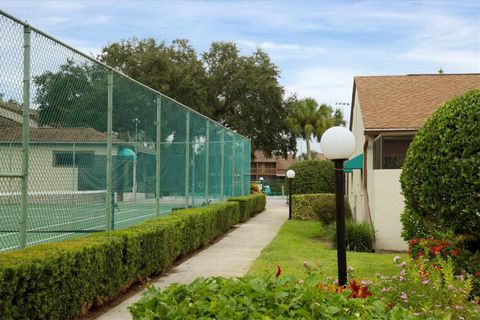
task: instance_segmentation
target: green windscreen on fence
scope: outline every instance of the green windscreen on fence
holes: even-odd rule
[[[216,122],[93,59],[0,11],[0,252],[43,242],[56,241],[81,234],[121,228],[186,207],[205,205],[228,197],[248,194],[250,185],[250,141]]]

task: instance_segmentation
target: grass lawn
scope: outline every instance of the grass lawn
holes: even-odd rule
[[[269,246],[264,249],[260,256],[254,263],[249,270],[246,276],[262,276],[275,274],[278,264],[282,269],[282,275],[293,275],[299,278],[305,278],[303,263],[306,260],[310,266],[316,268],[316,273],[323,278],[330,276],[337,278],[337,253],[326,240],[322,239],[324,234],[322,225],[318,222],[289,220],[282,227],[279,233]],[[354,267],[355,279],[374,280],[376,272],[387,276],[398,274],[399,270],[393,263],[393,257],[399,254],[369,253],[365,253],[347,252],[347,265]],[[407,258],[408,254],[400,254],[403,257]]]

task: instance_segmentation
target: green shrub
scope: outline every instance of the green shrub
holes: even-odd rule
[[[79,240],[71,240],[53,244],[45,244],[10,253],[0,255],[0,273],[2,281],[0,288],[0,313],[3,319],[73,319],[79,316],[83,310],[87,310],[91,305],[100,304],[110,297],[117,295],[123,287],[125,279],[122,261],[123,244],[120,238],[114,238],[108,237],[86,237]]]
[[[289,168],[295,171],[295,177],[292,181],[293,194],[308,194],[329,193],[333,193],[335,184],[334,169],[333,161],[323,160],[306,160],[293,163]],[[289,183],[285,183],[288,190]]]
[[[303,195],[292,195],[292,216],[294,219],[305,220],[319,220],[326,225],[330,224],[336,220],[336,213],[335,194],[305,194]],[[352,215],[350,206],[346,198],[344,210],[346,219],[351,219]]]
[[[336,221],[336,199],[335,195],[330,195],[324,194],[326,195],[319,195],[319,197],[312,202],[312,208],[317,219],[321,221],[324,225],[328,225]],[[344,205],[344,211],[346,219],[351,219],[352,217],[351,209],[347,198],[345,198]]]
[[[89,310],[91,306],[100,305],[114,297],[140,279],[162,272],[176,260],[205,245],[210,241],[226,232],[233,225],[241,220],[238,202],[223,202],[200,208],[180,210],[169,215],[157,218],[123,230],[100,233],[57,243],[44,244],[13,252],[0,254],[0,314],[2,319],[74,319]],[[259,198],[256,203],[263,202]]]
[[[347,220],[345,227],[346,248],[348,251],[363,252],[373,252],[374,243],[375,239],[375,233],[373,227],[367,223],[363,222],[362,223],[358,223],[353,220]],[[336,231],[335,224],[332,224],[330,235],[330,239],[336,248]]]
[[[414,319],[413,315],[396,306],[390,307],[380,300],[348,299],[349,292],[339,293],[327,292],[318,288],[310,281],[300,282],[293,278],[271,278],[267,279],[257,278],[250,279],[242,278],[225,278],[217,277],[205,279],[201,278],[188,285],[174,284],[164,290],[151,286],[140,301],[136,303],[129,308],[134,319]]]
[[[408,150],[400,178],[402,190],[405,198],[405,211],[402,220],[404,227],[403,237],[407,241],[414,238],[422,238],[426,236],[436,236],[452,231],[457,235],[468,235],[478,238],[480,247],[480,220],[479,213],[480,203],[479,199],[480,189],[480,136],[479,132],[480,114],[480,89],[475,89],[449,100],[432,115],[426,122],[423,128],[417,133]]]
[[[457,267],[471,273],[477,272],[480,268],[480,252],[480,136],[479,132],[480,114],[480,89],[475,89],[448,101],[435,112],[426,122],[424,126],[417,134],[409,147],[400,178],[402,190],[405,198],[405,209],[401,217],[403,226],[402,237],[407,241],[416,239],[427,238],[456,243],[464,252],[453,260]],[[479,276],[474,283],[476,292],[480,292]]]
[[[240,221],[245,221],[257,213],[261,212],[265,210],[266,202],[266,195],[259,193],[261,194],[252,194],[248,196],[234,197],[228,199],[228,201],[238,202],[240,210]]]

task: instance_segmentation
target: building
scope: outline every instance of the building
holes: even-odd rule
[[[256,150],[254,156],[254,158],[251,162],[251,181],[258,181],[262,177],[267,181],[275,181],[279,180],[283,181],[285,177],[286,172],[291,164],[297,161],[296,157],[290,154],[287,159],[279,156],[266,157],[263,152]]]
[[[37,122],[38,114],[36,110],[31,110],[29,123],[30,127],[29,142],[29,193],[39,197],[47,193],[60,195],[68,192],[106,190],[107,135],[92,128],[76,127],[40,127]],[[112,140],[113,170],[112,181],[114,190],[131,191],[134,179],[139,191],[144,194],[154,192],[154,161],[155,151],[142,144],[137,145],[138,152],[137,157],[125,155],[129,152],[133,154],[134,143],[121,140],[114,134]],[[22,171],[22,109],[17,103],[5,102],[0,102],[0,173],[17,173]],[[19,193],[20,187],[18,180],[8,179],[0,182],[0,202]],[[136,166],[136,176],[132,173]]]
[[[400,217],[404,207],[404,201],[401,191],[399,179],[402,165],[407,150],[416,132],[421,128],[428,117],[446,101],[471,89],[480,87],[480,74],[434,74],[432,75],[382,76],[360,76],[354,78],[350,123],[350,129],[356,137],[356,151],[346,166],[350,168],[346,177],[348,198],[354,216],[357,221],[366,221],[374,225],[376,233],[376,248],[380,250],[406,250],[407,245],[400,236],[402,228]]]

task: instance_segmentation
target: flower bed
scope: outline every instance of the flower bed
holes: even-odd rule
[[[219,277],[204,279],[198,279],[189,285],[173,285],[164,290],[151,287],[141,300],[129,308],[134,319],[180,319],[187,318],[248,319],[478,319],[480,315],[478,300],[470,299],[472,278],[462,275],[455,275],[452,263],[441,259],[433,261],[423,259],[404,261],[398,255],[393,262],[398,267],[398,275],[388,277],[378,274],[376,281],[362,281],[354,280],[354,268],[349,266],[349,284],[345,287],[339,287],[338,282],[331,277],[320,281],[315,270],[305,260],[304,265],[306,275],[304,279],[282,276],[281,266],[277,267],[275,277],[228,279]]]

